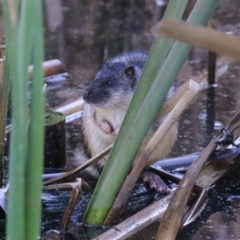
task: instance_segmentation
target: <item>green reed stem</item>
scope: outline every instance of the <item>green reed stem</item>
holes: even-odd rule
[[[12,126],[10,148],[9,180],[10,186],[8,197],[7,239],[16,239],[20,240],[33,239],[38,239],[39,235],[40,212],[41,208],[40,198],[41,190],[41,178],[43,158],[43,127],[44,109],[42,89],[42,81],[43,75],[41,65],[43,58],[43,46],[42,9],[40,0],[26,0],[21,2],[20,12],[18,15],[18,1],[2,0],[5,29],[8,47],[8,51],[10,74],[12,78]],[[29,62],[32,55],[34,56],[34,77],[32,89],[32,98],[30,104],[30,111],[29,113],[28,92],[28,84],[29,80],[28,71]]]
[[[84,217],[88,224],[101,224],[104,220],[114,200],[115,196],[131,166],[132,161],[152,120],[150,118],[146,119],[142,116],[140,116],[141,119],[136,119],[139,110],[149,90],[171,47],[173,43],[173,40],[160,39],[156,39],[149,54],[149,57],[145,65],[141,78],[134,95],[128,112],[125,118],[118,137],[110,154],[108,162],[104,169],[89,205]],[[187,3],[186,0],[177,1],[171,0],[168,5],[164,17],[171,17],[175,19],[181,19]],[[137,125],[133,124],[135,118],[137,123],[140,120],[138,124]],[[144,111],[144,115],[150,114],[146,111]],[[125,148],[127,143],[130,147]],[[140,124],[144,124],[145,127],[140,126]],[[147,109],[151,112],[151,107]],[[125,156],[118,154],[120,153],[124,154]],[[155,106],[157,103],[153,102]]]
[[[26,189],[26,240],[36,239],[39,234],[39,228],[41,216],[41,201],[40,197],[41,193],[42,181],[41,177],[43,170],[43,157],[44,141],[43,143],[44,135],[44,96],[42,91],[43,87],[43,75],[42,64],[44,56],[43,55],[44,50],[43,45],[42,5],[42,1],[36,1],[35,6],[35,19],[34,46],[34,71],[33,75],[32,96],[30,110],[30,118],[31,120],[29,128],[29,135],[28,162],[26,168],[26,182],[28,186]]]

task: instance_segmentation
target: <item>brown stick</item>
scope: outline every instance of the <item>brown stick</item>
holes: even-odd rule
[[[190,194],[193,186],[198,176],[200,171],[202,168],[208,157],[216,147],[216,142],[220,136],[211,141],[207,146],[202,152],[199,157],[189,168],[183,179],[180,183],[176,191],[171,199],[170,204],[166,212],[165,212],[159,228],[155,239],[161,240],[166,239],[175,239],[183,217],[187,201]]]
[[[130,217],[114,227],[93,239],[94,240],[103,240],[108,239],[121,240],[126,239],[128,238],[142,229],[148,226],[152,223],[162,218],[162,216],[168,205],[171,197],[174,191],[175,190],[171,190],[173,191],[163,198],[155,202],[134,215]]]
[[[224,33],[219,31],[185,23],[181,21],[167,19],[160,22],[155,29],[157,36],[163,36],[168,38],[172,38],[195,46],[204,48],[210,51],[212,51],[222,55],[226,55],[230,56],[239,61],[240,59],[240,38],[232,35],[228,35]]]
[[[78,198],[80,193],[81,193],[82,183],[82,179],[77,179],[76,182],[77,184],[72,188],[72,192],[66,208],[61,221],[59,227],[60,230],[65,229],[70,220],[70,218],[72,214],[76,204]]]
[[[65,72],[65,68],[61,61],[57,59],[51,59],[53,60],[49,60],[42,63],[43,73],[44,71],[44,77],[46,77],[54,75]],[[33,66],[29,66],[28,70],[30,77],[32,76],[33,72]]]

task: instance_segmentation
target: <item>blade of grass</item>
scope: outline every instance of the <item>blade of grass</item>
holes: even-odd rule
[[[41,6],[36,6],[37,2],[29,0],[23,1],[21,4],[20,15],[18,12],[18,1],[8,0],[3,2],[5,29],[7,37],[10,73],[13,79],[12,86],[12,116],[13,122],[12,127],[10,149],[10,156],[9,179],[11,186],[9,190],[8,214],[7,225],[7,239],[17,239],[21,240],[30,239],[37,239],[39,234],[40,211],[41,173],[42,168],[37,166],[42,165],[42,157],[43,146],[41,134],[43,131],[43,116],[42,87],[39,83],[42,82],[42,75],[36,72],[38,76],[38,83],[33,84],[33,94],[40,93],[35,96],[35,100],[38,99],[37,110],[32,111],[31,117],[37,121],[37,124],[30,125],[30,138],[31,144],[39,144],[37,148],[31,147],[36,155],[27,153],[28,145],[28,102],[27,97],[28,67],[30,59],[30,55],[32,48],[33,35],[31,30],[34,29],[39,33],[39,28],[32,28],[35,18],[33,12],[37,14],[41,10]],[[26,173],[26,166],[31,165],[31,161],[27,160],[27,155],[37,160],[41,159],[35,166],[37,174],[35,176],[37,180],[34,184],[25,181]],[[40,132],[40,140],[36,142],[31,133],[32,129]],[[28,196],[28,203],[25,195],[29,188],[35,188],[35,195]],[[32,211],[33,207],[28,205],[34,204],[34,213],[31,219],[26,217],[28,210]],[[40,67],[43,59],[36,54],[38,64]],[[41,49],[37,51],[43,52],[43,46],[38,46]],[[32,224],[29,231],[28,223]],[[39,44],[38,39],[34,44]],[[38,7],[33,11],[34,7]],[[37,199],[36,202],[31,201]],[[20,19],[18,22],[18,15]]]
[[[6,230],[7,239],[14,239],[25,240],[25,222],[24,215],[25,211],[24,206],[24,189],[25,185],[24,176],[24,168],[26,153],[26,130],[27,116],[23,113],[26,113],[25,109],[26,107],[26,94],[23,89],[25,78],[23,80],[19,70],[20,63],[18,64],[19,57],[18,56],[18,11],[19,6],[18,1],[8,0],[2,1],[3,7],[4,22],[7,42],[8,42],[8,51],[7,51],[9,62],[10,71],[13,79],[12,88],[12,111],[13,123],[10,144],[10,153],[9,176],[9,180],[11,184],[8,197],[8,203],[7,210],[8,214],[7,223],[7,232]],[[25,46],[19,46],[20,48]]]
[[[44,96],[42,91],[43,85],[43,74],[42,63],[44,58],[43,37],[42,2],[39,0],[32,6],[31,12],[34,12],[34,19],[35,17],[34,26],[34,49],[33,47],[34,55],[34,68],[33,72],[32,95],[30,109],[30,117],[29,134],[28,133],[29,142],[26,169],[26,240],[37,239],[39,235],[41,214],[41,186],[42,184],[41,177],[43,170],[44,134],[44,113],[45,109],[44,102]]]
[[[87,223],[92,224],[99,224],[103,222],[113,202],[117,192],[128,172],[130,168],[135,155],[159,107],[160,103],[165,97],[170,86],[167,86],[163,93],[156,93],[161,96],[159,101],[157,102],[153,99],[147,102],[147,108],[144,106],[145,109],[149,109],[149,106],[154,106],[155,108],[151,110],[151,114],[147,114],[145,110],[144,113],[138,111],[144,100],[147,95],[148,91],[165,59],[173,43],[171,40],[161,39],[156,39],[150,51],[149,57],[146,63],[140,80],[126,116],[124,122],[110,155],[106,166],[103,171],[84,217]],[[164,17],[181,18],[187,3],[185,0],[178,1],[170,0]],[[135,129],[141,129],[135,137]],[[118,155],[121,153],[125,152],[125,156]]]

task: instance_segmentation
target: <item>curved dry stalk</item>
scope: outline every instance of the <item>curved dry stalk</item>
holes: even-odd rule
[[[110,151],[113,145],[110,145],[110,146],[101,152],[97,155],[87,161],[83,164],[78,167],[75,168],[63,174],[62,175],[51,179],[43,182],[43,185],[47,185],[63,179],[68,177],[84,169],[100,160],[106,155],[109,154]]]
[[[154,119],[155,121],[159,119],[165,115],[166,114],[170,112],[183,96],[186,93],[190,86],[190,82],[191,80],[187,81],[179,87],[176,93],[161,107],[156,115],[155,119]],[[201,85],[201,89],[203,89],[206,83],[204,81]]]
[[[78,178],[76,180],[76,184],[72,189],[71,195],[70,197],[66,208],[59,226],[59,229],[65,229],[65,228],[69,222],[74,209],[78,198],[80,193],[81,193],[82,186],[83,184],[83,180]]]
[[[188,88],[187,90],[175,106],[171,112],[164,121],[150,140],[145,149],[144,152],[149,155],[151,154],[169,130],[174,123],[175,123],[182,113],[189,105],[198,93],[202,88],[202,85],[197,83],[192,80],[188,80]]]
[[[61,219],[59,228],[61,229],[65,229],[65,228],[69,222],[71,216],[75,206],[83,185],[86,185],[86,182],[83,180],[79,178],[78,177],[75,181],[75,182],[59,184],[48,186],[43,187],[43,190],[56,190],[63,189],[61,190],[68,189],[72,189],[71,195],[69,199],[68,203],[64,212],[62,219]]]
[[[104,222],[104,225],[109,225],[116,217],[120,210],[122,205],[126,202],[128,197],[138,178],[139,178],[142,171],[146,165],[146,161],[154,150],[164,137],[171,127],[177,120],[181,114],[188,106],[197,94],[201,89],[202,85],[198,84],[192,80],[190,80],[180,89],[180,93],[177,94],[178,98],[173,98],[174,100],[178,99],[178,102],[173,109],[169,114],[153,136],[150,140],[142,154],[138,155],[135,161],[133,168],[131,172],[128,176],[121,189],[115,201]],[[167,106],[171,109],[173,107],[170,105]],[[188,88],[185,87],[188,86]],[[179,99],[180,96],[180,101]]]

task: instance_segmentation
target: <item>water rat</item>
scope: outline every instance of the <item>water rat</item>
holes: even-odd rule
[[[128,108],[137,84],[142,72],[144,64],[147,58],[147,53],[135,51],[119,55],[107,61],[100,71],[97,74],[94,80],[85,91],[83,97],[86,103],[83,110],[82,126],[86,152],[88,153],[90,157],[94,156],[114,142],[118,133]],[[178,128],[177,122],[171,129],[165,137],[165,139],[156,149],[148,160],[149,165],[168,155],[177,138]],[[151,187],[161,190],[168,191],[167,186],[158,186],[158,183],[147,174],[143,178],[145,180],[150,182]],[[156,129],[162,121],[160,118],[160,121],[153,123],[144,140],[143,145],[144,146],[153,134]],[[104,166],[106,159],[103,159],[95,166],[101,168]],[[169,92],[167,98],[169,98],[173,91],[173,86]]]

